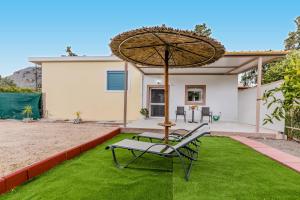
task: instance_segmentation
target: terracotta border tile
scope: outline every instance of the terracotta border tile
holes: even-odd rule
[[[28,180],[28,167],[24,167],[26,168],[23,168],[3,177],[3,178],[5,181],[5,185],[6,191],[8,191],[25,182]]]
[[[7,192],[6,191],[5,179],[1,178],[0,179],[0,195],[3,193]]]
[[[74,147],[66,151],[66,159],[68,160],[73,158],[81,154],[81,146],[76,146],[78,147]]]
[[[64,152],[55,155],[51,157],[36,163],[30,166],[29,165],[28,171],[28,175],[29,179],[30,179],[43,173],[66,160],[66,153]]]

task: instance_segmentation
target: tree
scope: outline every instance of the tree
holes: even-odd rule
[[[277,61],[274,61],[270,64],[265,64],[267,65],[263,66],[262,72],[262,83],[264,84],[272,82],[283,79],[283,75],[282,74],[283,70],[281,65],[273,65],[275,64],[273,63]],[[285,46],[285,50],[299,50],[300,48],[300,16],[298,16],[294,21],[296,24],[296,31],[290,32],[284,42]],[[250,86],[256,84],[257,76],[257,69],[252,69],[242,74],[241,81],[241,83],[245,86]]]
[[[78,55],[72,52],[71,46],[67,46],[66,50],[67,56],[78,56]]]
[[[207,27],[205,23],[201,24],[199,24],[195,26],[194,31],[198,34],[202,36],[206,36],[207,37],[211,36],[211,32],[212,33],[210,28]]]
[[[299,50],[300,48],[300,16],[298,16],[294,21],[296,25],[296,31],[289,32],[288,36],[285,40],[284,42],[285,44],[285,49],[288,50]]]
[[[256,69],[252,69],[243,73],[241,77],[241,82],[243,85],[244,86],[251,86],[256,84],[257,82],[257,69],[255,68]]]
[[[275,63],[279,62],[283,59],[278,59],[278,60],[271,62],[265,65],[264,66],[262,81],[262,84],[265,84],[273,82],[284,79],[284,74],[283,76],[284,70],[284,68],[280,65]]]
[[[274,60],[271,62],[267,63],[262,66],[262,84],[265,84],[280,80],[284,79],[283,78],[283,76],[281,72],[283,71],[283,68],[279,65],[275,65],[275,63],[280,61],[282,59],[277,59],[279,60]],[[241,77],[241,83],[245,86],[251,86],[256,85],[257,81],[257,68],[254,68],[250,70],[243,73]]]
[[[7,78],[8,77],[2,78],[0,75],[0,87],[16,87],[16,84],[11,80]]]
[[[278,87],[274,89],[269,90],[265,92],[263,97],[265,104],[267,104],[268,110],[272,106],[274,109],[270,115],[266,115],[266,117],[264,120],[264,124],[269,123],[273,123],[273,119],[280,120],[284,119],[287,127],[293,127],[295,119],[296,119],[295,114],[299,112],[300,108],[300,51],[295,50],[286,56],[286,58],[281,61],[274,63],[276,69],[280,67],[284,69],[280,72],[284,78],[282,84]],[[286,132],[289,139],[293,137],[294,133],[294,129],[287,129]],[[278,93],[282,94],[283,98],[279,98],[275,95]],[[298,121],[299,124],[299,118]]]

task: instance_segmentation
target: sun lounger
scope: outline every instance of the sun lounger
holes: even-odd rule
[[[208,132],[209,127],[208,124],[209,123],[203,123],[201,124],[192,130],[180,129],[175,130],[171,132],[170,132],[168,140],[173,141],[178,142],[194,133],[198,130],[202,128],[206,128]],[[133,139],[141,140],[139,139],[142,138],[146,138],[150,140],[152,142],[153,139],[160,140],[164,140],[164,134],[152,132],[144,132],[133,137]]]
[[[129,139],[125,139],[121,141],[114,144],[108,146],[106,149],[111,149],[112,151],[113,159],[117,167],[121,168],[125,168],[141,157],[146,153],[154,154],[166,158],[171,158],[178,157],[180,160],[185,173],[185,179],[188,180],[193,161],[197,160],[198,152],[192,148],[191,149],[191,144],[201,137],[205,135],[211,133],[204,131],[198,131],[188,136],[183,139],[178,143],[174,145],[163,144],[161,143],[153,143],[134,140]],[[134,158],[122,166],[118,161],[116,156],[115,149],[125,149],[129,150],[134,154]],[[139,152],[138,156],[136,152]]]

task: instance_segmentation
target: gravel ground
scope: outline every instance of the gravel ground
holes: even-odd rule
[[[259,139],[254,139],[256,140],[272,147],[278,149],[282,151],[298,157],[300,157],[300,143],[293,141],[282,140],[278,140],[266,139],[267,140]]]
[[[27,123],[16,121],[0,120],[0,177],[5,175],[18,169],[29,165],[53,155],[57,153],[91,140],[105,134],[116,127],[105,127],[101,124],[91,123],[76,124],[68,123],[60,123],[38,122]]]

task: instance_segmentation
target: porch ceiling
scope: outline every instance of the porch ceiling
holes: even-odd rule
[[[196,74],[203,75],[231,75],[238,74],[253,68],[257,67],[258,57],[262,57],[263,64],[284,56],[289,52],[285,51],[251,51],[249,52],[226,52],[222,58],[211,64],[199,67],[187,68],[169,68],[169,74],[174,75],[198,75]],[[163,75],[163,68],[148,66],[144,66],[136,65],[136,67],[140,69],[145,75]]]

